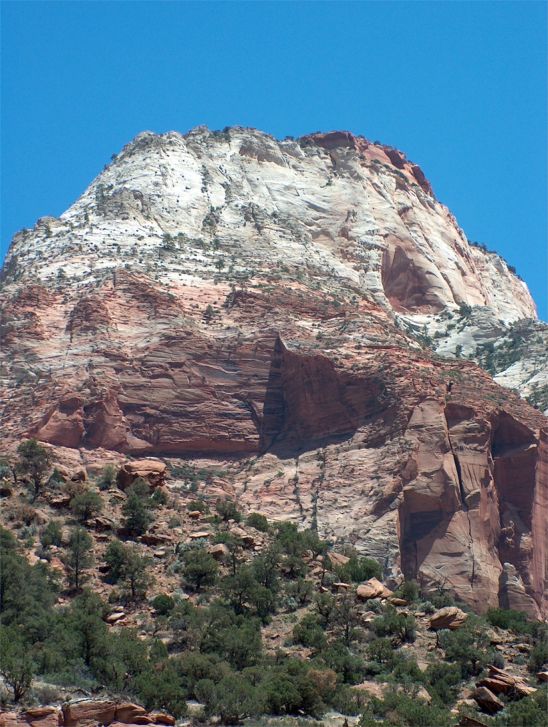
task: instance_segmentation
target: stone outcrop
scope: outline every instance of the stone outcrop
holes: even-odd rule
[[[489,689],[483,686],[480,686],[474,690],[472,696],[482,711],[491,715],[495,714],[504,708],[504,703],[493,694]]]
[[[346,541],[383,564],[386,585],[393,589],[403,577],[418,578],[429,589],[447,588],[479,610],[505,603],[537,617],[547,608],[547,559],[548,461],[545,417],[512,391],[501,387],[475,361],[455,357],[455,344],[486,366],[477,348],[494,340],[513,341],[520,322],[526,342],[544,336],[528,291],[499,257],[470,245],[451,214],[436,199],[423,173],[399,151],[341,131],[280,142],[258,131],[236,128],[218,134],[201,128],[186,135],[141,133],[59,219],[47,218],[15,236],[3,271],[0,397],[8,403],[0,414],[4,443],[13,450],[23,437],[33,436],[78,460],[78,466],[97,465],[96,451],[108,462],[137,457],[122,467],[118,483],[124,489],[139,475],[161,487],[169,459],[173,481],[185,483],[185,466],[209,472],[198,485],[213,496],[231,495],[244,507],[309,526],[335,542]],[[510,378],[512,387],[542,387],[542,345],[522,345],[519,372]],[[512,347],[497,352],[497,376],[514,369]],[[146,535],[161,544],[162,532]]]
[[[0,727],[77,727],[84,725],[91,727],[102,725],[106,727],[123,725],[127,726],[140,725],[165,725],[169,727],[175,725],[175,720],[171,715],[160,712],[148,712],[141,706],[131,703],[118,703],[111,700],[92,700],[86,699],[64,703],[62,707],[50,706],[29,708],[25,711],[15,712],[0,712]]]
[[[357,597],[362,600],[381,598],[387,598],[392,595],[392,591],[391,591],[379,581],[375,578],[371,578],[357,587],[356,592]]]
[[[457,607],[446,607],[439,610],[432,615],[430,619],[430,628],[436,630],[446,629],[453,630],[457,630],[464,624],[468,617],[467,614]]]
[[[147,459],[145,460],[138,460],[127,462],[119,469],[117,476],[117,482],[119,487],[124,490],[128,488],[137,479],[143,479],[153,488],[162,487],[165,483],[167,468],[166,464],[160,461]]]
[[[538,691],[529,685],[523,678],[512,675],[505,671],[493,666],[489,666],[489,676],[477,682],[477,687],[485,687],[496,695],[503,694],[518,698],[528,696]]]

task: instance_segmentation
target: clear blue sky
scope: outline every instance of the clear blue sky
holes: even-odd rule
[[[320,130],[347,129],[398,147],[423,167],[439,199],[451,208],[470,239],[484,242],[514,264],[531,288],[542,318],[547,318],[547,202],[546,3],[533,1],[409,2],[2,2],[2,145],[3,149],[2,248],[4,252],[14,232],[46,214],[59,215],[75,200],[113,154],[141,130],[185,130],[203,123],[216,130],[228,125],[254,126],[280,137]]]

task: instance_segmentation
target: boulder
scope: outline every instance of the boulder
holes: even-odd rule
[[[350,559],[346,556],[340,553],[334,552],[329,552],[328,556],[333,566],[343,566],[348,563]]]
[[[115,719],[118,722],[128,724],[133,723],[133,720],[137,717],[146,714],[146,710],[141,706],[131,703],[122,703],[116,706]]]
[[[537,673],[537,678],[539,682],[544,683],[548,682],[548,671],[542,671]]]
[[[357,587],[356,594],[359,599],[364,600],[373,599],[383,597],[385,590],[385,588],[383,584],[375,578],[372,578]]]
[[[116,710],[116,702],[107,700],[82,700],[63,704],[64,727],[75,727],[80,723],[86,721],[92,721],[107,725],[114,721]]]
[[[468,618],[467,614],[457,607],[446,607],[439,610],[431,616],[429,625],[431,629],[437,630],[444,629],[456,630],[461,627]]]
[[[497,698],[488,688],[481,686],[472,692],[472,696],[482,711],[486,712],[488,714],[495,714],[504,708],[504,703]]]
[[[176,721],[173,716],[163,712],[152,712],[150,715],[154,723],[160,725],[165,725],[171,727],[175,724]]]
[[[63,724],[62,713],[59,708],[51,706],[47,706],[45,707],[36,707],[27,709],[21,716],[31,725],[34,727],[58,727]]]
[[[223,543],[219,543],[214,545],[209,548],[209,553],[217,560],[222,560],[229,556],[229,550],[227,546]]]
[[[0,712],[0,727],[27,727],[27,722],[23,719],[15,712]]]
[[[493,666],[489,666],[489,676],[477,682],[477,687],[485,687],[495,694],[515,695],[521,697],[527,696],[537,691],[534,687],[529,686],[525,680],[521,677],[512,675],[505,671]]]
[[[137,460],[125,463],[120,469],[117,476],[117,483],[121,490],[127,489],[136,479],[142,478],[153,488],[164,486],[167,467],[163,462],[157,460],[147,459],[142,460]]]

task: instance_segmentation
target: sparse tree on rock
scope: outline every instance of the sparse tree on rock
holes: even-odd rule
[[[12,628],[0,626],[0,673],[8,687],[12,690],[14,702],[18,702],[23,698],[30,688],[32,681],[34,670],[33,663],[27,649],[19,637],[16,631]]]
[[[21,443],[18,447],[17,451],[19,458],[16,468],[17,472],[29,479],[32,491],[32,500],[35,501],[40,494],[45,483],[51,467],[51,456],[49,451],[34,439],[31,439]]]
[[[91,566],[93,562],[92,545],[93,543],[91,538],[84,528],[80,527],[75,527],[72,532],[69,541],[68,550],[64,559],[68,574],[69,585],[79,592],[86,579],[86,572]]]

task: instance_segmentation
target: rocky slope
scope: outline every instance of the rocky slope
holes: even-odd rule
[[[214,133],[200,127],[186,135],[144,133],[128,144],[61,219],[45,218],[15,237],[4,266],[1,369],[2,429],[9,444],[31,435],[56,446],[60,457],[80,466],[125,455],[150,455],[209,466],[225,474],[202,486],[226,492],[272,516],[314,525],[330,540],[346,540],[385,563],[385,576],[395,581],[403,574],[450,587],[479,610],[500,602],[536,616],[546,608],[546,518],[547,496],[545,418],[511,390],[501,387],[467,355],[490,369],[498,379],[542,404],[546,383],[546,327],[539,323],[527,288],[498,256],[470,245],[449,211],[436,200],[423,172],[398,151],[340,131],[280,142],[257,131],[237,128]]]

